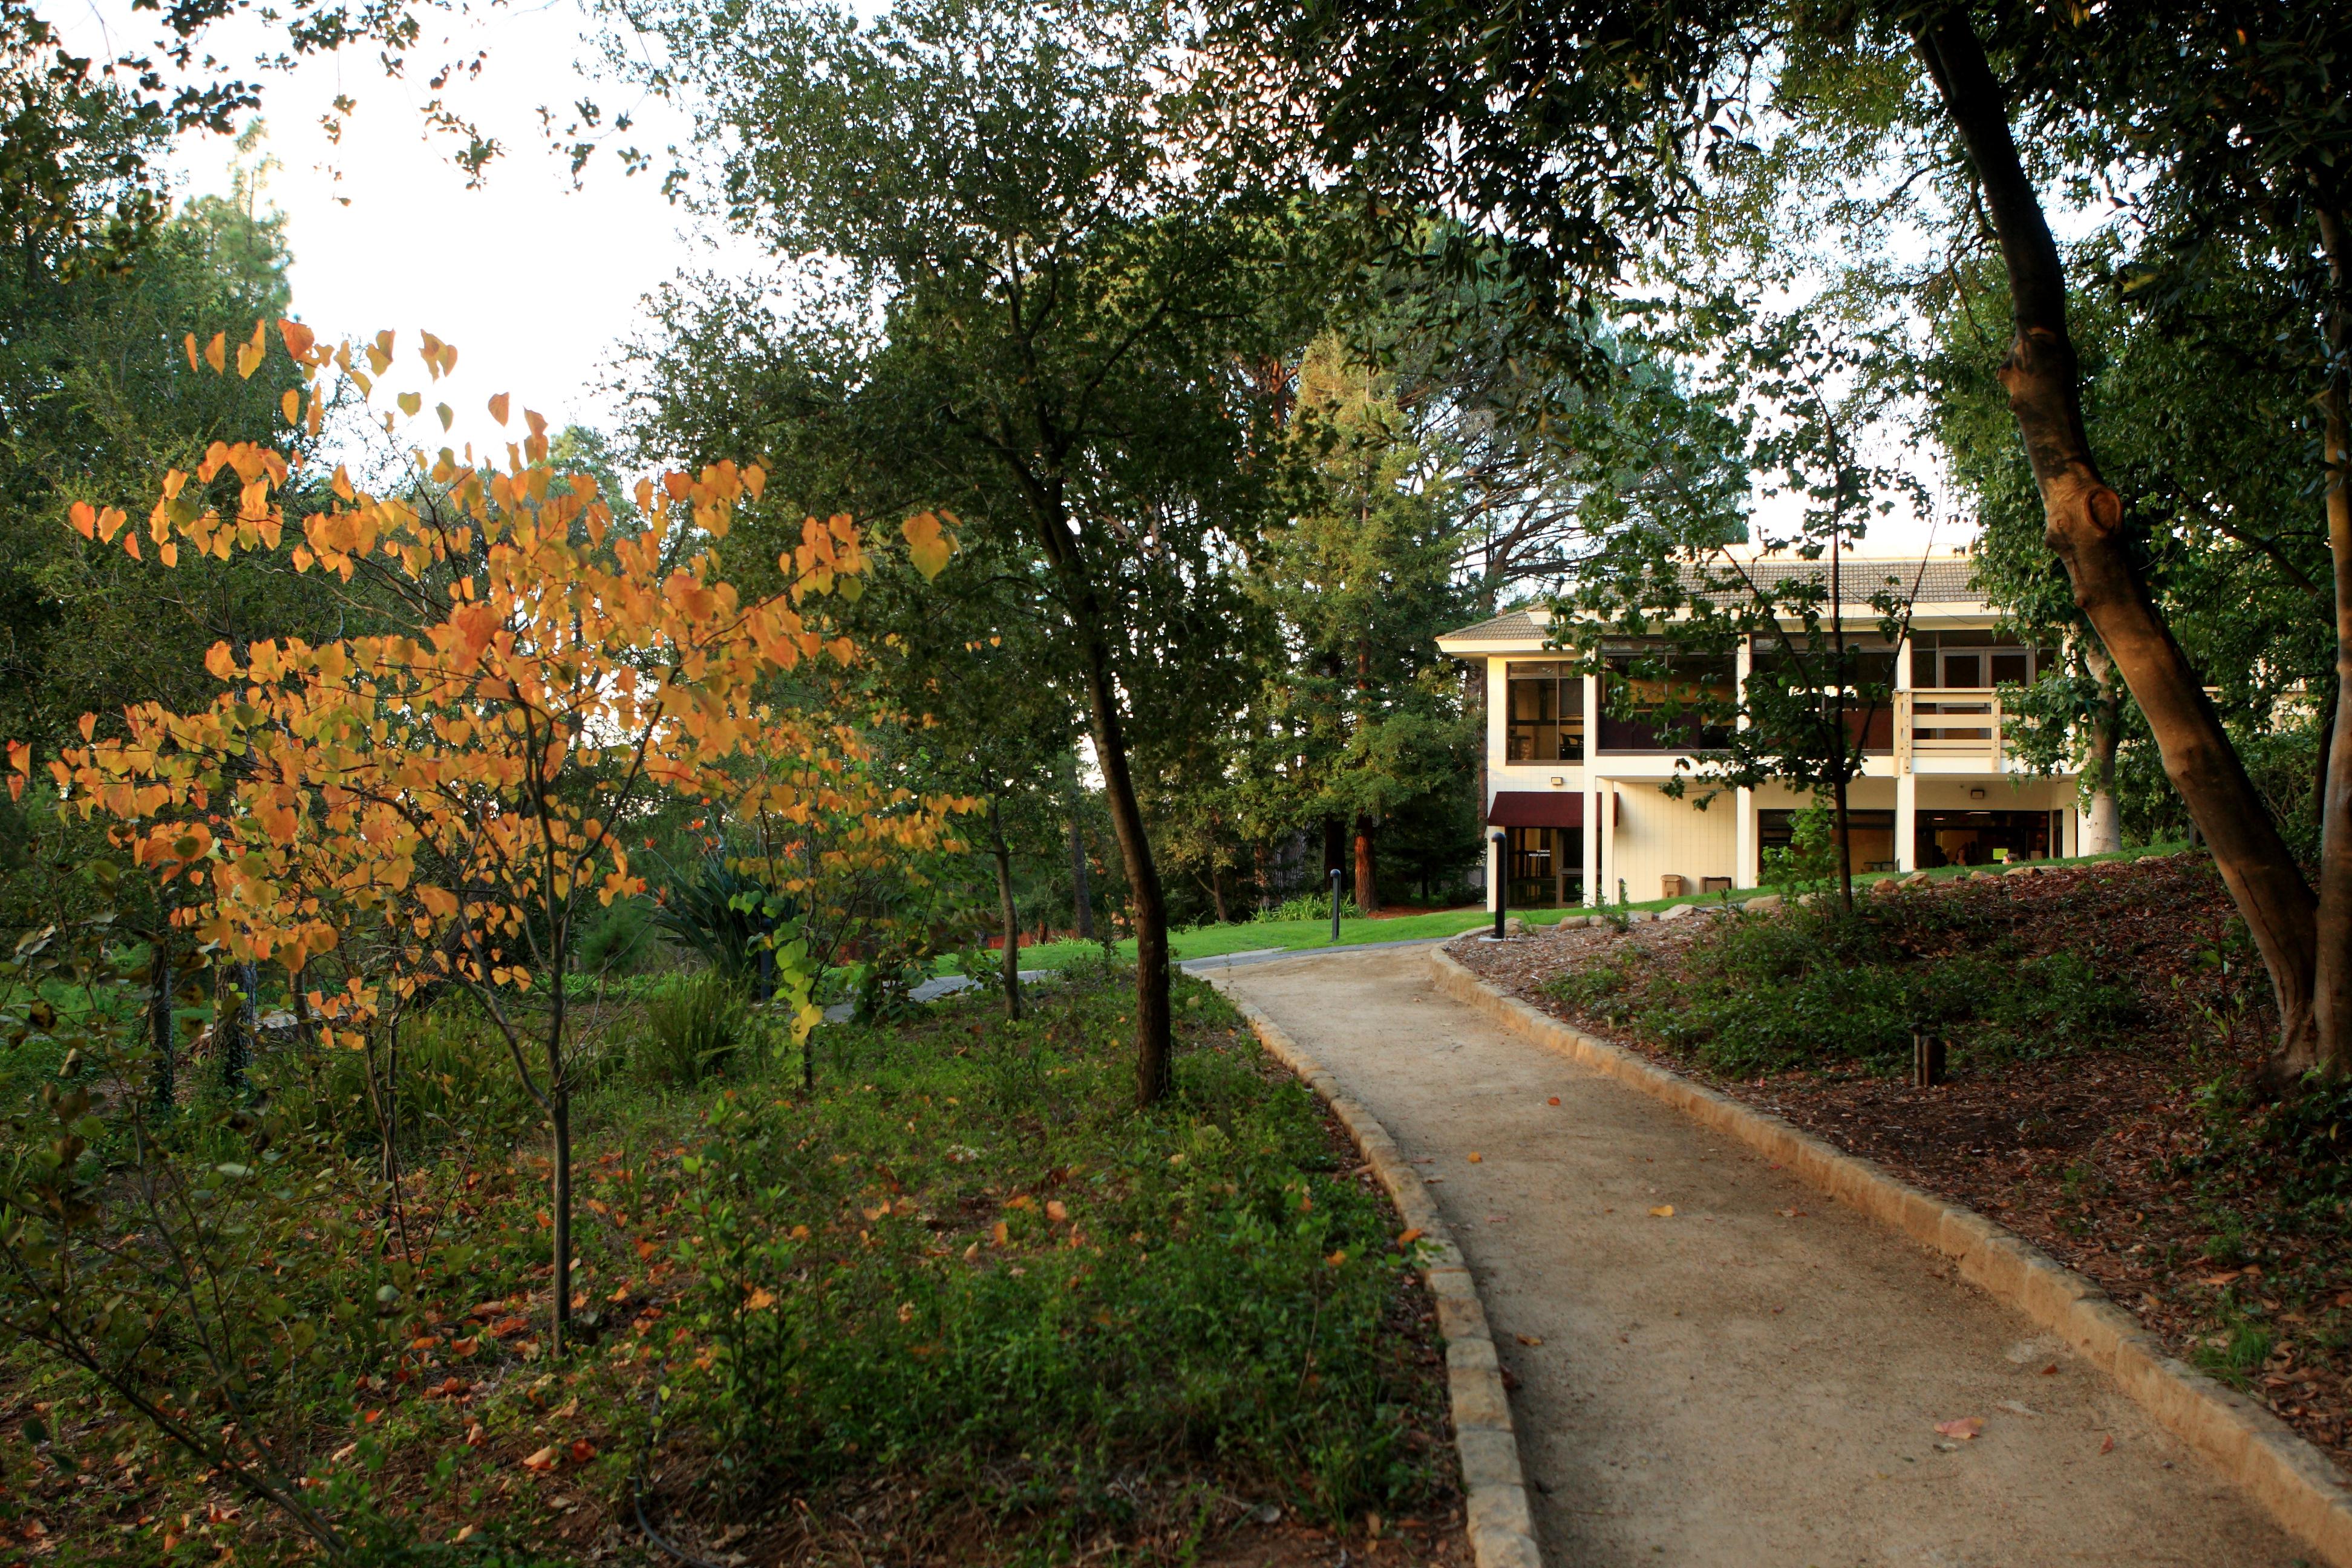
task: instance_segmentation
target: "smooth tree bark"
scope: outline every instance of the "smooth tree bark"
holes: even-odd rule
[[[2352,464],[2352,244],[2341,205],[2323,202],[2318,214],[2321,239],[2327,258],[2330,297],[2326,321],[2331,365],[2321,402],[2326,472],[2326,516],[2333,563],[2336,632],[2336,700],[2328,739],[2352,734],[2352,484],[2347,483],[2347,464]],[[2314,1008],[2316,1065],[2334,1077],[2352,1069],[2352,745],[2329,744],[2326,747]]]
[[[2065,272],[2032,181],[2022,166],[2009,122],[2006,99],[1965,13],[1955,8],[1916,25],[1914,41],[1973,165],[2008,272],[2017,332],[2000,373],[2044,506],[2047,542],[2066,568],[2074,595],[2150,725],[2168,778],[2191,814],[2270,973],[2280,1017],[2278,1068],[2289,1075],[2323,1064],[2339,1069],[2352,1042],[2319,1031],[2315,1009],[2320,922],[2318,903],[2231,742],[2198,677],[2155,606],[2125,547],[2121,500],[2104,480],[2091,452],[2082,413],[2080,363],[2067,327]],[[2336,561],[2340,585],[2348,565],[2341,544]],[[2332,1014],[2337,1031],[2349,1019]],[[2339,587],[2339,629],[2346,599]]]
[[[2120,737],[2121,697],[2114,664],[2095,637],[2086,640],[2082,652],[2098,692],[2090,718],[2085,757],[2088,799],[2077,852],[2085,855],[2117,853],[2122,849],[2119,806],[2115,792],[2115,773]]]
[[[1018,1021],[1022,1016],[1019,963],[1020,931],[1010,867],[1010,848],[1003,829],[998,800],[991,795],[988,805],[988,817],[992,839],[992,855],[1000,902],[1000,913],[1003,942],[1002,981],[1006,1014],[1009,1020]]]

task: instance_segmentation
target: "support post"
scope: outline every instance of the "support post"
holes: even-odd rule
[[[1340,938],[1340,906],[1343,874],[1342,869],[1335,868],[1331,872],[1331,940],[1335,944]]]
[[[1494,939],[1498,941],[1504,939],[1507,892],[1507,844],[1506,832],[1498,831],[1492,837],[1497,872],[1495,900]]]

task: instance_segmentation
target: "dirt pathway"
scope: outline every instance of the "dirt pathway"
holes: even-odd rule
[[[1855,1568],[1864,1565],[2286,1568],[2305,1553],[2094,1369],[1954,1275],[1950,1267],[1636,1091],[1579,1068],[1432,991],[1422,952],[1406,950],[1294,959],[1233,968],[1213,978],[1263,1007],[1374,1112],[1423,1171],[1475,1273],[1511,1375],[1524,1461],[1548,1561],[1557,1568],[1679,1567]],[[1937,1425],[1974,1418],[1981,1435],[1957,1442]]]

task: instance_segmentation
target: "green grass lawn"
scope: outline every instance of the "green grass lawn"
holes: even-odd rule
[[[1492,924],[1492,912],[1475,907],[1383,919],[1342,918],[1336,944],[1328,920],[1233,923],[1200,927],[1173,933],[1172,945],[1177,962],[1263,950],[1307,951],[1336,945],[1450,938]],[[1020,962],[1024,969],[1058,969],[1101,953],[1101,943],[1072,941],[1022,946]],[[2179,842],[2142,846],[2118,854],[2035,862],[2045,867],[2072,866],[2176,852],[2187,847]],[[1762,889],[1731,893],[1656,900],[1625,905],[1627,909],[1657,911],[1678,905],[1728,900],[1736,902],[1759,896]],[[1515,910],[1531,925],[1545,925],[1593,911],[1581,907]],[[1966,875],[1972,868],[1954,867],[1927,873],[1939,880]],[[1886,873],[1856,877],[1857,889],[1896,874]],[[1132,959],[1136,944],[1129,939],[1117,944],[1122,956]]]

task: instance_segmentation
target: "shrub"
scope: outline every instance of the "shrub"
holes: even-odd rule
[[[632,1062],[641,1074],[654,1081],[677,1086],[693,1086],[726,1070],[742,1042],[750,1021],[750,1007],[742,989],[716,969],[676,976],[655,990],[644,1006],[645,1027]]]
[[[574,954],[579,973],[593,978],[629,975],[645,970],[658,950],[653,938],[655,904],[643,897],[616,900],[580,938]]]
[[[1252,917],[1252,922],[1328,921],[1331,916],[1331,899],[1328,890],[1317,892],[1300,892],[1276,905],[1257,910]],[[1340,900],[1340,913],[1343,919],[1357,918],[1360,912],[1351,894],[1342,894]]]

